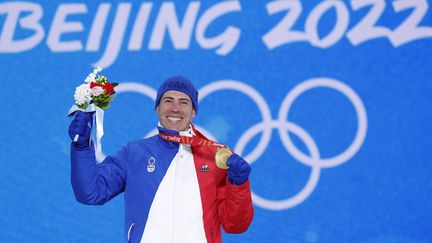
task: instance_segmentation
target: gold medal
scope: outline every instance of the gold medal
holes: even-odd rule
[[[229,168],[226,164],[228,159],[231,155],[232,153],[229,149],[225,148],[220,148],[215,155],[215,161],[217,166],[222,169],[226,169],[225,170]]]

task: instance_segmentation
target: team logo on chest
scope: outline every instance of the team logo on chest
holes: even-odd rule
[[[150,157],[148,161],[147,170],[147,171],[151,173],[152,171],[153,173],[155,169],[155,165],[156,159],[154,157]]]
[[[210,169],[208,165],[207,164],[203,164],[201,167],[200,171],[203,172],[210,172]]]

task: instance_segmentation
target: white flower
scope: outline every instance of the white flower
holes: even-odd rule
[[[87,77],[85,80],[86,84],[87,83],[95,82],[95,78],[93,77]]]
[[[103,88],[99,86],[97,86],[93,87],[90,91],[90,94],[93,96],[98,96],[103,94],[104,93],[104,89]]]
[[[96,74],[102,70],[102,68],[100,67],[96,67],[93,71],[94,74]]]
[[[91,73],[86,77],[85,82],[88,83],[95,82],[96,75],[95,73]]]
[[[76,88],[74,96],[75,102],[78,105],[83,105],[89,99],[91,94],[90,91],[90,85],[88,84],[82,84]]]

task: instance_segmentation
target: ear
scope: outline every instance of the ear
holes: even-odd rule
[[[195,109],[193,109],[192,113],[192,117],[193,119],[196,115],[196,113]]]
[[[156,112],[159,116],[160,115],[159,112],[159,104],[156,108]]]

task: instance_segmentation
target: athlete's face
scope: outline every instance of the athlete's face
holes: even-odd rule
[[[181,131],[187,130],[192,119],[197,114],[193,108],[193,104],[189,96],[184,93],[177,91],[172,90],[164,93],[161,99],[159,104],[156,109],[156,111],[159,116],[161,125],[165,128],[172,130]]]

